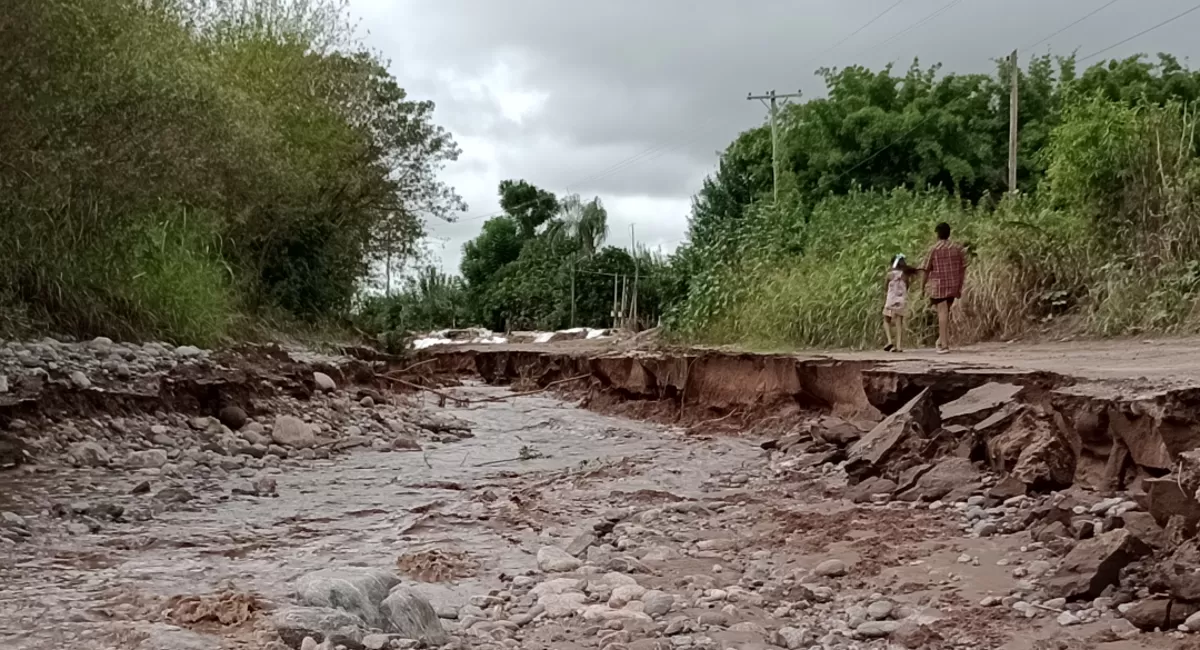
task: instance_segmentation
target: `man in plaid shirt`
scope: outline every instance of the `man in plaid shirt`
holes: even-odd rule
[[[939,337],[937,343],[937,353],[949,352],[951,339],[951,310],[955,301],[961,297],[966,271],[966,255],[962,247],[950,241],[951,227],[945,222],[936,225],[937,242],[930,251],[923,269],[923,286],[937,312]]]

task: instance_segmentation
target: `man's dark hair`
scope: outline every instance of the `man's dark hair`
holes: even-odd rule
[[[935,231],[937,235],[940,240],[945,240],[949,239],[951,232],[951,228],[949,224],[945,222],[941,222],[936,226]]]

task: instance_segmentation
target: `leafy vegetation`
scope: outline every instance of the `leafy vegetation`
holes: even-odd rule
[[[1138,57],[1098,64],[1077,75],[1073,58],[1036,58],[1020,74],[1021,105],[1018,195],[1006,194],[1009,64],[1000,61],[995,75],[956,75],[914,65],[902,76],[858,67],[823,71],[828,97],[790,107],[782,117],[780,203],[772,202],[770,130],[763,126],[744,132],[724,151],[717,169],[696,195],[688,241],[672,258],[668,322],[679,337],[756,346],[875,346],[881,339],[882,273],[892,255],[902,252],[919,261],[932,241],[933,225],[948,220],[971,251],[971,265],[960,321],[969,340],[1006,339],[1043,331],[1103,335],[1200,330],[1200,278],[1197,199],[1200,168],[1195,131],[1200,74],[1183,68],[1173,57],[1162,55],[1154,62]],[[917,299],[910,327],[928,341],[932,334],[932,318]]]
[[[427,271],[397,295],[370,300],[363,312],[362,326],[371,332],[414,331],[476,324],[498,331],[529,329],[554,330],[579,326],[604,327],[613,324],[614,291],[632,294],[633,279],[637,277],[639,321],[655,324],[660,313],[667,259],[641,250],[634,255],[623,249],[603,245],[608,235],[608,214],[599,198],[585,201],[577,195],[558,197],[527,182],[506,180],[499,185],[499,195],[504,214],[485,221],[479,236],[465,244],[461,280],[444,279],[448,288],[445,294],[427,290]],[[452,303],[463,307],[456,310],[438,308]]]
[[[353,40],[343,5],[335,0],[13,0],[0,25],[0,137],[0,188],[6,200],[0,203],[0,306],[10,328],[24,323],[76,334],[166,338],[211,344],[249,320],[277,316],[314,321],[346,315],[371,264],[410,256],[423,231],[417,214],[443,216],[461,208],[461,201],[435,174],[459,153],[450,135],[432,122],[432,103],[410,100],[378,59]]]

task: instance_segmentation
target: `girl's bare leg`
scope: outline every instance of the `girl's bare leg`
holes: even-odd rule
[[[891,327],[893,320],[891,317],[885,316],[883,323],[883,329],[884,329],[887,342],[887,346],[893,346],[893,341]]]
[[[895,349],[898,352],[903,351],[903,342],[902,344],[904,329],[904,316],[897,316],[892,320],[896,330]]]
[[[951,345],[950,338],[950,305],[945,301],[937,303],[936,307],[938,321],[939,339],[938,341],[940,349],[949,350]]]

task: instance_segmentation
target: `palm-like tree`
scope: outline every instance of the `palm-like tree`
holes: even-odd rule
[[[598,197],[584,203],[576,193],[566,197],[560,202],[559,223],[555,230],[564,236],[577,242],[584,257],[591,257],[601,248],[609,233],[606,211]]]

